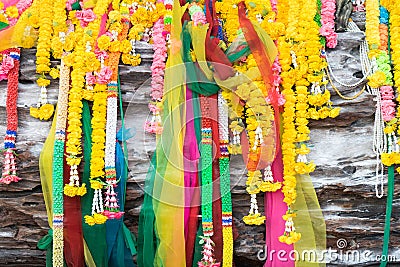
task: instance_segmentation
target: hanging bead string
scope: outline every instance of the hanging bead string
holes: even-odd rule
[[[221,156],[219,160],[220,176],[220,188],[222,203],[222,223],[223,245],[223,262],[222,260],[223,267],[231,267],[233,262],[233,252],[232,213],[232,204],[230,188],[230,163],[228,147],[229,142],[228,113],[228,106],[220,91],[218,94],[218,121]]]
[[[345,87],[350,88],[354,88],[359,86],[364,82],[365,82],[368,76],[374,72],[373,68],[372,63],[368,56],[368,50],[369,52],[367,41],[365,40],[364,39],[360,46],[359,53],[360,51],[360,59],[363,76],[360,80],[352,84],[347,84],[344,82],[340,81],[340,79],[335,76],[333,71],[331,67],[330,61],[328,56],[326,52],[325,56],[328,64],[327,70],[328,69],[327,73],[338,83],[342,86]],[[358,27],[353,21],[350,21],[349,24],[349,29],[348,27],[349,32],[362,32]],[[333,84],[332,81],[331,84]]]
[[[104,215],[111,219],[120,219],[124,212],[120,211],[116,193],[114,189],[117,185],[118,181],[116,176],[115,157],[115,147],[117,127],[118,99],[118,65],[121,52],[114,52],[109,55],[109,63],[112,69],[113,73],[111,77],[112,81],[108,84],[107,107],[106,139],[105,158],[106,189],[104,206],[105,208]],[[129,25],[129,20],[125,19],[123,21],[123,28],[118,38],[121,40],[125,39],[128,33]]]
[[[354,88],[362,84],[366,80],[368,76],[374,73],[377,69],[377,64],[375,58],[370,59],[368,56],[369,50],[367,41],[364,39],[360,46],[360,53],[361,69],[364,77],[354,84],[347,84],[339,80],[334,74],[330,66],[328,56],[326,56],[328,66],[327,75],[332,87],[340,97],[346,100],[353,100],[360,96],[365,91],[374,96],[374,101],[376,101],[376,106],[373,137],[373,150],[376,156],[375,181],[376,179],[375,188],[376,197],[380,198],[383,196],[384,170],[380,155],[387,150],[387,138],[383,131],[384,127],[384,122],[382,114],[382,107],[381,96],[379,88],[372,88],[366,83],[361,90],[352,97],[343,96],[336,86],[333,84],[332,78],[342,86],[349,88]],[[362,32],[354,22],[350,20],[349,27],[349,32]]]
[[[200,103],[202,114],[202,125],[201,134],[202,138],[201,143],[202,143],[200,152],[201,156],[201,179],[202,183],[201,196],[201,204],[202,220],[203,236],[200,242],[203,246],[202,254],[203,256],[198,266],[209,266],[215,264],[215,259],[213,253],[213,248],[214,244],[211,238],[213,236],[212,205],[213,200],[212,197],[213,193],[212,182],[212,134],[210,114],[210,108],[209,99],[204,96],[200,96]]]
[[[52,171],[53,175],[53,250],[53,266],[59,267],[63,267],[63,250],[64,246],[63,235],[63,220],[64,216],[63,197],[63,169],[64,151],[66,135],[66,127],[68,108],[68,98],[70,75],[70,68],[64,64],[64,60],[61,60],[58,102],[56,118],[56,126],[53,159],[53,167]],[[86,188],[83,184],[83,189],[86,193]]]
[[[18,81],[20,62],[20,49],[11,49],[3,52],[4,57],[10,57],[10,64],[12,61],[13,67],[9,71],[7,77],[8,80],[6,114],[7,112],[7,127],[6,134],[4,140],[4,168],[0,179],[0,183],[9,184],[12,182],[17,182],[22,179],[17,176],[17,169],[16,165],[14,152],[16,148],[16,141],[18,122],[17,106],[18,88]]]

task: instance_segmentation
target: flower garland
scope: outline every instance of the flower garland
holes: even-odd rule
[[[400,70],[399,72],[400,60],[399,54],[400,48],[400,44],[397,38],[400,38],[399,28],[400,30],[400,7],[394,3],[387,1],[382,1],[381,4],[390,14],[389,18],[390,28],[389,34],[390,38],[391,46],[390,45],[391,58],[393,66],[393,80],[395,88],[399,88],[400,84]],[[387,153],[382,153],[381,156],[382,163],[387,166],[389,166],[400,163],[400,150],[398,134],[399,132],[399,125],[398,121],[400,116],[400,106],[397,106],[395,118],[388,122],[384,130],[388,137]],[[385,89],[383,96],[386,96],[386,93],[388,90],[387,97],[389,101],[393,94],[392,94],[388,87],[384,87]],[[398,95],[395,101],[399,102],[400,98]],[[399,167],[395,170],[400,173],[400,169]],[[392,111],[388,114],[392,115]]]
[[[108,63],[113,71],[109,85],[108,83],[107,110],[106,140],[105,159],[106,183],[106,198],[104,204],[105,210],[104,215],[111,219],[118,219],[124,214],[119,209],[119,207],[114,189],[117,185],[116,169],[115,164],[115,146],[117,122],[118,100],[118,65],[120,57],[120,52],[115,52],[110,54]],[[118,38],[121,40],[127,37],[129,26],[129,21],[127,18],[123,18],[123,28]]]
[[[85,84],[86,73],[96,71],[100,69],[100,63],[95,54],[92,50],[95,46],[96,38],[100,30],[101,19],[106,12],[111,0],[105,0],[103,1],[97,1],[96,6],[92,9],[96,18],[90,17],[88,24],[81,15],[77,15],[76,11],[70,11],[69,16],[73,21],[75,28],[74,34],[67,39],[74,38],[74,42],[71,48],[74,52],[64,57],[65,62],[73,68],[71,75],[71,88],[69,93],[68,134],[68,139],[66,144],[67,160],[67,164],[71,167],[72,175],[70,175],[70,183],[66,187],[65,193],[74,196],[76,192],[84,192],[78,188],[83,188],[79,184],[79,177],[76,172],[81,161],[81,141],[82,131],[81,127],[82,105],[82,100]],[[106,88],[105,81],[108,71],[103,68],[100,72],[97,80],[100,84],[96,84],[94,91],[105,92]],[[105,117],[103,120],[96,118],[100,115],[95,111],[93,117],[92,122],[101,124],[94,127],[93,132],[97,126],[105,125]],[[91,162],[91,177],[95,176],[92,168],[98,170],[97,165]],[[97,148],[92,146],[92,151],[98,151],[101,155],[101,146]],[[93,142],[101,141],[102,137],[99,136],[93,139]],[[104,165],[104,155],[99,163]],[[105,94],[99,93],[100,99]],[[70,188],[71,184],[78,189]],[[106,92],[105,97],[103,102],[106,101]],[[94,161],[92,156],[91,161]],[[104,147],[104,141],[102,146]]]
[[[167,54],[167,42],[166,38],[167,36],[164,31],[165,27],[164,23],[165,19],[160,18],[155,24],[153,28],[153,48],[154,52],[153,57],[153,62],[151,68],[152,73],[151,88],[151,95],[153,102],[149,104],[150,111],[152,112],[152,116],[151,120],[146,121],[145,126],[145,130],[150,133],[155,133],[160,134],[162,130],[160,112],[161,106],[161,100],[163,96],[164,84],[164,71],[166,62]]]
[[[223,259],[222,263],[223,267],[231,267],[233,260],[233,244],[232,221],[233,221],[232,214],[232,203],[230,189],[230,163],[228,147],[229,139],[228,116],[228,106],[220,91],[218,94],[218,119],[220,146],[221,156],[219,160],[220,176],[220,187],[222,207],[222,225],[223,247]]]
[[[52,194],[53,200],[53,266],[63,266],[63,250],[64,246],[63,235],[63,221],[64,217],[63,194],[63,171],[64,151],[66,132],[65,133],[66,128],[68,108],[68,96],[70,76],[70,68],[64,64],[62,59],[60,70],[59,92],[58,99],[58,106],[56,116],[56,125],[54,146],[52,171],[53,175],[53,190]],[[86,191],[86,187],[82,187],[81,190]]]
[[[67,27],[66,0],[54,0],[54,7],[53,30],[53,35],[51,45],[52,56],[57,59],[61,59],[64,49],[65,38],[67,33]],[[54,76],[52,75],[51,69],[49,75]]]
[[[322,27],[320,29],[320,35],[324,36],[326,39],[326,46],[329,48],[335,48],[337,44],[337,34],[335,31],[335,21],[336,1],[334,0],[324,0],[326,1],[322,1],[321,16]]]
[[[213,185],[212,180],[212,137],[210,115],[210,108],[208,98],[200,95],[200,103],[202,115],[201,144],[202,142],[201,151],[201,164],[202,168],[201,175],[201,183],[202,187],[201,194],[201,208],[202,220],[203,236],[200,244],[203,244],[203,250],[202,252],[203,256],[201,260],[198,264],[201,267],[209,266],[218,267],[221,263],[216,263],[213,254],[213,247],[214,243],[211,239],[212,235],[213,237],[212,206]]]
[[[22,179],[17,176],[17,171],[14,152],[16,148],[16,142],[18,122],[17,106],[18,88],[18,81],[20,62],[20,49],[10,49],[2,52],[3,58],[2,66],[3,71],[8,70],[7,77],[8,81],[7,90],[7,104],[6,108],[7,120],[7,128],[4,140],[4,168],[0,179],[0,183],[9,184],[12,182],[17,182]]]
[[[54,111],[54,106],[48,103],[47,96],[47,91],[46,87],[50,84],[50,80],[45,78],[45,74],[50,73],[50,59],[51,41],[53,33],[53,20],[54,10],[53,6],[55,2],[51,0],[41,0],[40,4],[42,9],[47,11],[45,12],[39,12],[39,22],[38,41],[36,55],[36,71],[39,75],[39,78],[37,79],[37,83],[40,88],[40,96],[36,105],[36,107],[30,107],[30,113],[32,117],[37,118],[41,120],[48,120],[52,115]]]

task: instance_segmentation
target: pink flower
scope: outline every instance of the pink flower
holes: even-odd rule
[[[96,78],[91,72],[87,72],[86,75],[86,81],[88,85],[94,85],[96,82]]]
[[[149,105],[148,105],[150,110],[152,113],[156,113],[160,111],[160,109],[155,105],[151,103],[149,103]]]
[[[154,87],[153,89],[150,95],[151,95],[151,97],[155,100],[161,100],[163,96],[163,91],[161,90],[154,90]]]
[[[383,104],[381,109],[382,111],[383,120],[387,122],[388,121],[392,120],[395,116],[395,112],[396,112],[395,108],[392,106],[383,106]]]
[[[96,17],[96,16],[92,10],[93,9],[89,9],[82,11],[83,12],[83,16],[82,17],[83,21],[88,22],[94,21]]]
[[[329,36],[332,32],[333,31],[332,28],[325,24],[326,25],[323,25],[320,29],[320,34],[323,36]]]
[[[390,100],[394,98],[393,91],[392,87],[390,86],[383,86],[380,88],[381,98],[384,100]]]
[[[97,83],[102,84],[107,84],[110,79],[112,75],[112,70],[108,67],[106,66],[101,69],[101,70],[97,75]]]
[[[78,11],[77,10],[75,14],[76,18],[80,20],[81,24],[82,27],[86,27],[88,24],[90,22],[95,20],[96,16],[94,13],[91,9],[85,9],[87,10]]]
[[[1,73],[1,68],[0,71],[0,81],[8,79],[7,78],[7,74]]]
[[[108,53],[104,51],[100,51],[97,47],[94,52],[95,53],[97,58],[99,59],[103,58],[104,60],[108,58]]]
[[[14,62],[13,58],[9,57],[11,56],[8,56],[4,57],[4,58],[1,66],[6,73],[14,67]]]
[[[195,27],[196,26],[199,24],[205,25],[207,22],[206,18],[203,12],[197,12],[192,15],[192,19],[194,23]]]
[[[331,48],[335,48],[337,44],[337,33],[333,32],[331,35],[327,36],[327,47]]]
[[[6,175],[4,176],[0,179],[0,183],[9,184],[12,182],[17,182],[22,179],[15,175]]]

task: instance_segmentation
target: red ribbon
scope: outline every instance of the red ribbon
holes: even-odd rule
[[[83,242],[82,219],[81,210],[80,197],[71,197],[64,195],[64,257],[68,267],[85,267],[84,254]],[[63,167],[64,184],[69,183],[70,170],[70,166],[66,162],[64,157],[64,169]]]
[[[271,104],[274,110],[275,128],[275,140],[276,150],[277,152],[280,146],[280,132],[279,127],[280,123],[279,112],[279,106],[278,102],[279,98],[277,92],[273,86],[273,78],[272,63],[274,59],[271,60],[267,55],[264,46],[262,42],[258,36],[250,20],[246,17],[245,4],[243,1],[238,4],[238,10],[240,26],[241,27],[248,45],[256,62],[266,87],[268,91],[268,97],[270,98]],[[276,151],[275,155],[276,158]]]

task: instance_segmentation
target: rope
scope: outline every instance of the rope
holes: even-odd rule
[[[338,88],[335,86],[329,73],[329,71],[327,71],[327,75],[330,83],[332,87],[335,91],[342,99],[349,100],[353,100],[357,98],[365,91],[366,87],[366,85],[364,85],[362,89],[357,93],[353,96],[349,97],[342,95]]]

